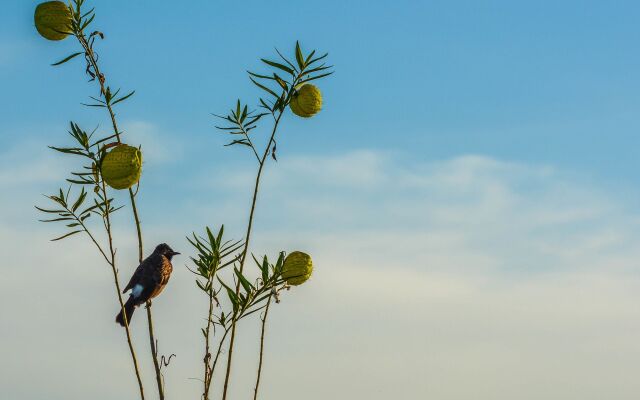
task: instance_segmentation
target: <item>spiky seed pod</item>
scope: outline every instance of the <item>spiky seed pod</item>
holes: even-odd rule
[[[313,269],[312,258],[307,254],[299,251],[295,251],[289,254],[288,254],[284,261],[282,269],[282,276],[289,285],[299,285],[307,281],[311,276]]]
[[[142,155],[139,149],[130,145],[121,144],[114,148],[106,154],[102,162],[101,169],[102,176],[105,182],[111,187],[118,190],[130,188],[138,182],[140,178],[142,169]]]
[[[69,34],[63,33],[71,30],[71,13],[67,5],[61,1],[49,1],[40,4],[35,8],[34,20],[36,28],[40,35],[48,40],[57,41],[65,39]]]
[[[322,95],[319,89],[315,85],[309,84],[304,84],[296,90],[296,91],[293,95],[289,105],[293,113],[301,117],[308,118],[318,113],[322,107]]]

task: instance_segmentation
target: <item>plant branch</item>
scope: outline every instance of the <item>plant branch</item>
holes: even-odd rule
[[[210,329],[212,324],[214,301],[213,288],[209,288],[209,306],[207,324],[205,331],[205,356],[203,360],[204,362],[204,382],[203,399],[206,400],[210,399],[208,396],[212,374],[212,370],[209,364],[209,361],[211,357],[210,350]]]
[[[105,76],[100,70],[95,53],[85,37],[84,32],[78,31],[75,35],[85,52],[86,58],[93,69],[99,84],[101,94],[105,99],[105,105],[108,111],[111,121],[115,137],[118,143],[121,143],[121,138],[111,100],[107,95],[108,89]],[[164,400],[164,390],[162,382],[160,366],[157,355],[156,339],[154,333],[151,309],[151,303],[147,301],[146,305],[150,346],[153,360],[156,378],[156,382],[160,400]],[[143,260],[143,245],[141,227],[136,205],[135,196],[133,191],[130,187],[128,190],[136,227],[138,243],[138,254],[140,264]]]
[[[124,321],[128,345],[134,365],[135,372],[139,387],[141,399],[144,400],[144,391],[139,369],[137,358],[132,342],[130,329],[126,311],[121,292],[115,260],[115,252],[112,235],[110,216],[110,205],[108,202],[105,207],[104,220],[107,234],[111,259],[110,265],[111,265],[117,295]],[[108,200],[106,186],[103,179],[101,183],[101,188],[104,198]]]
[[[250,211],[248,225],[245,237],[244,248],[241,255],[239,270],[241,274],[243,271],[244,265],[248,251],[252,229],[254,216],[259,188],[261,175],[272,144],[274,141],[280,119],[283,115],[283,111],[280,111],[275,119],[271,135],[263,154],[260,160],[252,197],[252,203]],[[228,385],[232,363],[233,350],[235,339],[236,325],[235,320],[232,324],[230,341],[227,361],[227,365],[223,391],[223,395],[222,400],[226,400],[228,389]],[[236,285],[236,293],[239,293],[240,281]]]
[[[271,302],[272,296],[270,295],[266,306],[264,315],[262,319],[261,330],[260,347],[259,358],[259,362],[257,374],[256,383],[254,391],[254,400],[257,400],[258,391],[260,382],[262,368],[263,364],[264,342],[266,322],[268,315],[269,309]]]

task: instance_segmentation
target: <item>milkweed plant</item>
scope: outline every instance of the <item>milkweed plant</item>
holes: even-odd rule
[[[237,100],[226,115],[213,114],[220,122],[216,128],[230,137],[226,146],[243,148],[256,169],[252,195],[244,237],[234,240],[226,238],[222,223],[216,230],[206,226],[198,233],[192,233],[187,238],[193,249],[188,270],[195,275],[195,288],[202,293],[208,311],[201,331],[203,336],[202,400],[212,399],[214,373],[223,367],[224,379],[220,392],[223,400],[228,398],[233,357],[240,321],[251,317],[260,319],[260,339],[255,382],[251,382],[254,400],[258,398],[264,359],[266,325],[271,306],[280,302],[284,292],[307,281],[313,272],[312,258],[302,251],[282,252],[271,256],[258,256],[249,250],[261,178],[268,163],[277,161],[278,128],[287,117],[311,118],[322,110],[322,95],[315,82],[334,73],[325,62],[327,54],[319,55],[315,50],[305,54],[297,41],[292,56],[287,57],[277,50],[274,59],[262,59],[265,71],[248,72],[250,82],[258,88],[261,94],[252,105]],[[46,40],[59,41],[72,37],[76,43],[77,49],[51,65],[60,66],[77,58],[83,60],[83,72],[96,87],[97,94],[83,105],[104,109],[112,124],[107,131],[96,128],[90,132],[74,122],[69,123],[69,144],[48,146],[53,150],[78,160],[77,168],[69,173],[62,187],[46,197],[49,204],[35,207],[46,216],[42,222],[63,224],[65,229],[53,242],[79,235],[84,235],[111,269],[116,297],[124,315],[125,335],[140,397],[144,400],[146,395],[130,327],[125,312],[118,269],[119,265],[112,216],[125,207],[130,208],[138,243],[138,262],[142,262],[144,253],[142,229],[136,200],[141,187],[144,147],[136,143],[130,143],[125,132],[119,128],[115,109],[134,95],[135,91],[122,91],[113,87],[101,68],[96,47],[106,36],[94,27],[95,10],[85,6],[85,0],[72,0],[68,2],[46,1],[35,8],[34,20],[37,31]],[[153,321],[150,301],[146,305],[151,358],[155,374],[155,384],[159,399],[165,399],[165,381],[162,370],[169,366],[171,357],[160,356]]]

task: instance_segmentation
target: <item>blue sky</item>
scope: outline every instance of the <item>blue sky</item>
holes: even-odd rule
[[[274,46],[290,54],[297,39],[305,50],[327,51],[336,74],[318,83],[325,98],[322,112],[308,121],[286,114],[278,141],[279,162],[268,164],[259,201],[253,250],[258,254],[298,249],[313,253],[316,267],[311,283],[292,291],[274,314],[264,383],[265,398],[324,398],[415,399],[636,399],[640,386],[635,373],[640,352],[640,266],[640,208],[637,111],[640,104],[640,3],[633,1],[445,1],[207,2],[88,1],[96,6],[95,26],[107,35],[97,48],[110,84],[137,94],[116,110],[127,141],[142,145],[145,158],[140,204],[147,248],[164,241],[188,255],[187,233],[224,222],[231,236],[240,236],[245,223],[254,169],[250,152],[222,147],[227,138],[215,131],[213,113],[225,113],[239,97],[253,105],[258,94],[244,70],[265,71],[258,58],[275,56]],[[32,21],[36,0],[3,3],[0,25],[0,241],[10,249],[0,270],[0,314],[17,323],[0,325],[0,351],[7,361],[0,365],[0,386],[16,399],[79,399],[96,392],[96,399],[125,398],[134,390],[121,331],[111,322],[116,308],[107,269],[82,237],[50,244],[59,227],[39,224],[33,204],[44,204],[40,194],[55,190],[74,164],[45,147],[67,144],[66,127],[71,119],[87,129],[109,129],[106,113],[79,105],[97,92],[94,82],[87,84],[79,58],[57,69],[48,65],[77,50],[74,40],[50,43],[37,36]],[[162,348],[179,354],[166,375],[170,398],[196,398],[200,386],[191,379],[199,373],[199,322],[204,306],[185,267],[184,257],[154,309]],[[116,218],[122,275],[135,268],[135,241],[127,209]],[[245,364],[233,385],[239,396],[249,395],[255,355],[250,345],[239,350],[238,363]],[[139,317],[132,326],[137,347],[146,355],[145,321]],[[256,326],[248,324],[241,337],[255,343]],[[100,357],[100,377],[82,367]],[[153,380],[147,358],[142,369],[150,392]],[[73,310],[79,317],[64,321],[55,310]],[[24,287],[32,287],[40,295],[23,299]],[[42,379],[34,385],[30,377],[39,372]],[[24,345],[36,356],[24,357]],[[281,372],[292,378],[283,386]]]
[[[607,179],[635,181],[638,121],[634,116],[640,100],[640,60],[634,46],[640,38],[636,22],[640,9],[636,1],[620,1],[611,4],[593,1],[535,2],[492,1],[332,2],[302,4],[251,2],[241,7],[231,3],[203,2],[175,10],[173,1],[137,2],[113,1],[98,5],[97,26],[103,27],[108,39],[101,45],[105,69],[115,86],[137,90],[137,96],[122,112],[121,118],[151,120],[166,130],[216,145],[223,140],[214,134],[210,113],[227,109],[236,97],[251,100],[257,92],[242,73],[247,69],[260,69],[258,58],[272,56],[274,46],[289,51],[296,38],[306,47],[330,52],[330,60],[336,67],[336,75],[321,84],[326,100],[326,112],[311,123],[288,120],[286,131],[305,129],[305,134],[292,135],[283,145],[295,151],[327,153],[362,147],[397,150],[418,160],[438,159],[464,153],[479,153],[508,159],[557,164]],[[30,23],[33,2],[13,1],[5,5],[0,31],[7,60],[0,64],[5,95],[0,98],[5,113],[0,128],[7,133],[28,125],[36,130],[51,123],[64,124],[69,118],[94,124],[97,119],[77,104],[94,90],[79,76],[80,61],[55,70],[47,65],[75,48],[71,41],[53,44],[39,39]],[[15,142],[13,135],[2,135],[2,144]]]

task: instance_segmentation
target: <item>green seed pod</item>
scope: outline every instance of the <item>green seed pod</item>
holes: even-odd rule
[[[102,162],[101,169],[102,176],[105,182],[111,187],[118,190],[130,188],[138,182],[140,178],[142,169],[142,154],[138,148],[123,144],[117,146],[107,153]]]
[[[315,85],[309,84],[304,84],[296,90],[296,91],[293,95],[289,105],[293,113],[301,117],[308,118],[318,113],[322,107],[322,95],[319,89]]]
[[[35,10],[34,20],[36,28],[40,35],[48,40],[57,41],[64,39],[69,35],[61,32],[67,32],[71,30],[71,13],[67,5],[61,1],[48,1],[38,5]]]
[[[310,277],[313,271],[312,258],[307,254],[299,251],[295,251],[286,256],[284,261],[282,271],[282,276],[289,285],[299,285],[307,281]]]

